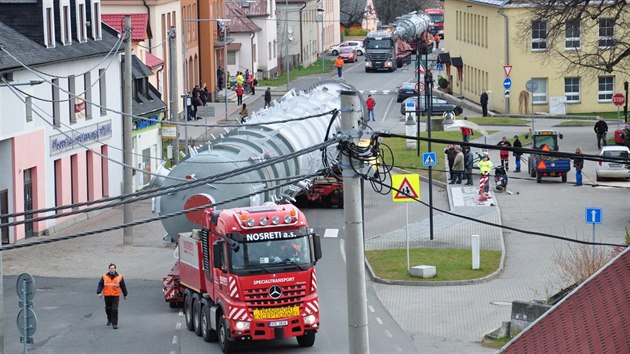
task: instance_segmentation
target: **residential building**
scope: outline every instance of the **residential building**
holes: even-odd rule
[[[198,44],[199,60],[200,64],[199,71],[200,82],[206,82],[210,93],[209,100],[213,101],[216,99],[218,83],[217,76],[217,70],[219,66],[225,68],[226,64],[226,59],[224,53],[224,47],[227,43],[221,39],[223,25],[229,27],[229,23],[221,23],[220,19],[226,19],[224,1],[222,0],[206,0],[197,2],[198,14],[199,21],[197,30],[198,36]]]
[[[122,194],[122,117],[121,76],[120,72],[122,43],[114,30],[101,24],[101,5],[99,0],[30,0],[2,4],[0,15],[0,41],[3,45],[0,58],[0,214],[20,213],[48,208],[68,206],[54,211],[27,215],[26,220],[87,208],[78,204]],[[5,227],[0,230],[2,243],[12,243],[28,237],[46,234],[47,230],[75,222],[80,216],[72,215]],[[16,218],[4,218],[1,223],[25,219],[24,215]]]
[[[323,3],[322,11],[323,20],[322,27],[323,34],[320,33],[320,38],[323,38],[323,42],[320,46],[323,50],[325,52],[331,47],[341,42],[340,21],[340,0],[320,0],[320,4]]]
[[[244,72],[248,69],[251,74],[257,73],[258,41],[257,35],[261,32],[261,28],[252,21],[243,10],[249,7],[251,3],[245,2],[226,2],[226,15],[231,21],[229,25],[230,33],[230,37],[235,41],[232,45],[228,47],[228,62],[227,70],[231,73],[235,73],[238,71]]]
[[[296,68],[300,65],[302,52],[300,37],[300,14],[305,2],[304,0],[276,0],[277,33],[278,35],[278,65],[284,72],[287,68],[287,62],[290,69]]]
[[[534,113],[554,113],[558,114],[615,111],[615,106],[611,103],[614,92],[620,92],[627,78],[617,73],[594,73],[577,67],[567,68],[567,64],[559,57],[547,57],[547,24],[544,20],[526,24],[529,30],[524,33],[522,19],[526,19],[529,9],[524,3],[498,0],[447,0],[445,4],[445,31],[446,45],[451,57],[460,58],[458,76],[450,78],[453,93],[476,102],[484,89],[490,91],[489,109],[496,112],[517,114]],[[574,51],[578,54],[585,51],[606,50],[606,45],[615,41],[615,30],[610,19],[602,18],[593,23],[567,23],[564,40],[558,43],[566,51]],[[503,85],[506,77],[505,66],[511,66],[510,75],[511,87],[507,91]],[[526,91],[526,83],[531,80],[535,85],[533,94]],[[596,42],[599,36],[599,48],[593,48],[583,44]]]

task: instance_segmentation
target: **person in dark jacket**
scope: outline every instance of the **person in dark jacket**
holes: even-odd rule
[[[576,171],[576,182],[575,186],[581,186],[582,184],[582,171],[584,164],[584,159],[576,156],[573,160],[575,169]],[[575,153],[577,155],[581,155],[582,153],[582,149],[581,147],[577,147]]]
[[[265,92],[264,95],[264,108],[270,107],[271,105],[271,91],[270,87],[268,87]]]
[[[601,149],[601,145],[606,146],[607,145],[606,140],[606,136],[608,131],[608,127],[603,117],[600,116],[594,127],[594,130],[596,134],[597,140],[598,149]]]
[[[487,93],[484,89],[480,97],[480,103],[482,107],[482,112],[484,117],[487,117],[488,115],[488,100],[489,98]]]
[[[203,102],[200,96],[201,95],[200,91],[201,90],[197,91],[195,96],[193,97],[192,102],[193,109],[192,112],[192,118],[196,120],[200,119],[201,118],[197,116],[198,107],[203,105]]]
[[[102,276],[98,284],[97,291],[97,295],[99,298],[104,297],[105,305],[105,309],[107,317],[107,326],[112,325],[114,329],[118,329],[118,316],[119,298],[122,291],[125,300],[127,299],[128,293],[123,277],[117,273],[116,264],[110,263],[109,267],[109,271]]]
[[[506,172],[510,171],[509,170],[509,151],[507,150],[500,150],[500,154],[501,166],[504,167]],[[503,147],[510,147],[512,146],[510,142],[508,141],[506,137],[502,137],[502,140],[496,145]]]
[[[474,158],[472,152],[470,151],[470,147],[466,146],[464,147],[463,148],[464,159],[465,171],[465,176],[467,181],[466,185],[473,186],[472,173],[474,162]]]
[[[444,153],[445,153],[447,157],[449,176],[449,180],[453,180],[455,177],[453,169],[453,166],[457,152],[455,149],[455,145],[454,144],[450,144],[447,148],[444,149]]]
[[[461,148],[458,145],[455,149],[455,156],[452,169],[452,176],[449,184],[462,184],[462,178],[464,174],[465,170],[465,165],[464,160],[465,158]]]
[[[515,160],[515,168],[514,172],[520,172],[521,166],[521,160],[522,152],[516,151],[513,152],[513,153]],[[514,135],[515,140],[514,141],[512,145],[515,148],[522,148],[522,144],[519,139],[518,135]]]

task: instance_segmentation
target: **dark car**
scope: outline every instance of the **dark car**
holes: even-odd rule
[[[416,83],[414,82],[405,82],[399,87],[398,91],[397,102],[401,102],[407,98],[410,97],[414,96],[417,94],[415,90]]]
[[[628,129],[630,129],[630,123],[624,123],[614,131],[614,140],[615,144],[622,145],[626,145],[626,141],[625,137],[627,128]]]
[[[433,106],[432,111],[432,115],[440,115],[446,112],[452,112],[457,116],[462,115],[463,111],[462,107],[451,103],[443,99],[436,97],[432,97]],[[410,97],[404,100],[401,105],[401,114],[404,115],[406,114],[406,106],[407,102],[414,102],[415,104],[416,110],[418,110],[417,97],[413,96],[415,97]],[[420,95],[421,108],[422,112],[425,112],[425,95]]]

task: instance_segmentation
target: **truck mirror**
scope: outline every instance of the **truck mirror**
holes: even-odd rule
[[[223,252],[223,245],[224,243],[222,241],[218,241],[213,244],[212,248],[213,252],[213,264],[214,268],[222,268]]]
[[[313,236],[314,256],[316,261],[322,258],[321,241],[320,236],[316,234],[313,235]]]

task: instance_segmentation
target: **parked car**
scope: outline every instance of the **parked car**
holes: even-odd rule
[[[357,62],[358,60],[358,54],[356,49],[352,47],[344,47],[340,49],[339,56],[340,57],[342,58],[344,62]]]
[[[405,100],[406,98],[411,97],[417,95],[416,91],[415,90],[416,83],[414,82],[404,82],[399,87],[398,91],[397,102],[401,102]]]
[[[596,169],[596,180],[600,181],[604,178],[630,178],[630,165],[615,161],[600,161]],[[630,156],[630,149],[626,146],[604,146],[601,150],[599,156],[605,158],[620,158],[628,160]]]
[[[630,123],[623,123],[619,128],[615,129],[614,134],[614,143],[616,144],[623,145],[627,145],[625,138],[627,128],[628,129],[630,129]]]
[[[454,115],[458,116],[463,113],[463,108],[454,104],[450,103],[445,100],[434,96],[432,98],[433,106],[432,111],[432,115],[440,115],[446,112],[453,112]],[[417,97],[413,96],[405,99],[401,105],[401,114],[404,115],[407,113],[405,108],[408,101],[413,101],[415,104],[416,110],[418,110]],[[425,95],[420,95],[421,108],[422,112],[425,112]]]
[[[348,47],[355,48],[357,51],[357,55],[361,56],[362,55],[364,54],[365,50],[363,46],[363,42],[361,41],[346,41],[330,48],[330,54],[334,55],[338,55],[340,53],[341,49],[341,48]]]

